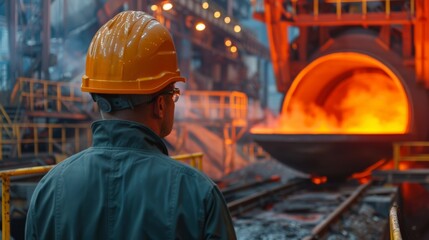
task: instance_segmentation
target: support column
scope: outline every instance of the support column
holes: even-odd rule
[[[19,70],[17,63],[17,58],[20,54],[20,51],[18,51],[16,41],[16,35],[18,22],[17,13],[17,9],[16,0],[9,0],[5,1],[6,7],[6,12],[8,28],[9,44],[9,62],[10,82],[7,83],[7,88],[11,89],[14,85],[18,76]]]
[[[429,89],[429,2],[425,0],[416,0],[416,19],[414,35],[415,43],[415,63],[416,73],[418,81],[423,83]]]
[[[291,81],[290,70],[290,61],[289,57],[290,53],[289,49],[288,32],[288,27],[291,25],[286,22],[281,20],[283,13],[281,7],[274,8],[273,6],[282,6],[282,0],[264,0],[265,16],[265,20],[267,28],[267,32],[269,41],[272,62],[276,79],[277,87],[278,92],[282,93],[286,92],[289,86]]]
[[[50,78],[49,70],[50,62],[50,39],[51,35],[50,24],[50,5],[51,1],[49,0],[44,0],[43,3],[43,19],[42,40],[42,78],[45,79],[49,80]]]
[[[226,175],[234,171],[234,162],[236,146],[236,129],[233,123],[229,123],[225,124],[223,129],[224,145],[224,155],[223,160],[224,158],[224,175]]]

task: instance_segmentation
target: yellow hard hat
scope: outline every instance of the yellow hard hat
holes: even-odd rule
[[[175,47],[171,36],[168,30],[153,17],[143,12],[135,11],[126,11],[120,13],[101,27],[93,38],[88,50],[86,60],[86,72],[82,79],[81,91],[85,92],[105,94],[150,94],[155,93],[163,89],[170,84],[179,81],[185,82],[185,78],[181,77],[178,67]]]

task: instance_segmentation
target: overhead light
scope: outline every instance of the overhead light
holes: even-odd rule
[[[221,15],[220,11],[215,11],[214,13],[214,17],[217,18],[219,18]]]
[[[198,31],[203,31],[206,27],[204,23],[203,22],[199,22],[195,25],[195,29]]]
[[[224,22],[228,24],[229,23],[231,22],[231,18],[227,16],[227,17],[224,18]]]
[[[230,51],[233,53],[237,52],[237,47],[235,46],[231,46]]]
[[[207,2],[203,2],[202,5],[203,10],[204,9],[208,9],[209,7],[209,3]]]
[[[231,40],[227,39],[226,39],[224,43],[225,43],[225,46],[230,47],[232,44]]]
[[[159,10],[158,9],[158,5],[151,5],[150,9],[153,11]]]
[[[168,11],[172,9],[173,8],[173,4],[169,2],[166,2],[168,3],[164,3],[162,6],[162,8],[164,11]]]
[[[234,27],[234,31],[237,33],[241,31],[241,27],[239,25],[235,25]]]

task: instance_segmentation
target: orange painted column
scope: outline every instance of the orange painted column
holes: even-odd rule
[[[290,84],[290,68],[288,34],[288,24],[282,19],[283,1],[281,0],[265,0],[264,3],[265,17],[265,21],[267,28],[267,33],[269,41],[271,57],[272,62],[277,85],[277,90],[282,93],[285,93],[287,89]]]
[[[416,0],[416,16],[414,36],[415,42],[415,65],[416,73],[418,81],[423,83],[429,89],[429,2],[426,0]]]

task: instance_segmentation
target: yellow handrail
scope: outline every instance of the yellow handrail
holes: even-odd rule
[[[189,118],[196,117],[199,119],[224,120],[224,119],[233,120],[247,120],[248,104],[247,94],[235,91],[197,91],[187,90],[183,95],[185,101],[179,102],[176,106],[180,110],[176,112],[183,115],[179,115],[178,118]]]
[[[64,110],[63,105],[70,102],[73,105],[82,105],[83,108],[91,111],[95,109],[95,105],[92,100],[89,94],[83,94],[80,89],[80,84],[75,82],[58,82],[45,80],[26,78],[19,78],[18,80],[16,89],[19,89],[19,100],[23,102],[28,109],[32,111],[51,111],[60,112]],[[13,102],[17,96],[18,92],[14,92],[11,97],[11,101]]]
[[[65,124],[43,123],[24,123],[2,124],[0,122],[0,129],[3,128],[13,129],[16,137],[6,138],[4,139],[0,131],[0,161],[3,157],[2,146],[9,145],[16,147],[16,151],[17,157],[21,157],[23,152],[22,148],[23,144],[32,144],[32,152],[36,157],[44,146],[47,153],[52,154],[54,153],[54,146],[58,146],[60,153],[72,154],[78,152],[84,148],[88,147],[91,142],[91,136],[90,125],[86,123],[76,124]],[[24,133],[27,132],[27,135],[20,133]],[[46,135],[41,136],[42,133]]]
[[[344,3],[356,3],[356,4],[360,3],[363,5],[361,6],[363,18],[366,18],[366,16],[368,12],[367,5],[368,7],[368,2],[376,2],[374,1],[381,2],[378,0],[325,0],[324,2],[326,3],[335,4],[335,8],[337,19],[341,19],[343,13],[342,12],[342,8]],[[386,18],[389,18],[391,14],[392,10],[391,3],[393,1],[399,1],[397,0],[381,0],[385,2],[384,5]],[[320,9],[319,2],[321,0],[313,0],[313,13],[316,18],[320,14],[319,7]],[[415,1],[416,0],[411,0],[409,1],[410,7],[409,11],[411,15],[414,15]]]
[[[390,239],[393,240],[402,240],[402,236],[401,236],[398,218],[397,213],[397,206],[395,203],[391,208],[389,213],[389,217],[390,235]]]
[[[199,169],[197,170],[203,171],[203,161],[202,163],[203,157],[203,153],[201,152],[196,152],[198,153],[188,154],[178,155],[171,157],[174,159],[179,161],[183,161],[185,162],[189,161],[189,165],[193,167]]]
[[[419,141],[416,141],[412,142],[397,142],[393,144],[393,153],[394,167],[395,169],[399,169],[399,163],[402,161],[428,161],[429,163],[429,153],[411,153],[410,150],[414,148],[414,149],[419,148],[429,148],[429,142]]]
[[[35,167],[23,168],[8,170],[0,171],[0,176],[2,180],[2,240],[10,240],[10,177],[15,176],[35,174],[41,174],[46,173],[56,165],[50,165],[48,166],[39,166]],[[203,153],[198,152],[198,153],[178,155],[176,156],[172,156],[173,159],[180,161],[191,161],[191,166],[195,167],[200,170],[202,170],[202,163]]]
[[[43,166],[27,168],[16,169],[10,170],[0,171],[0,176],[2,180],[2,239],[9,240],[10,238],[10,177],[13,176],[23,175],[36,174],[45,173],[54,167],[53,165],[51,166]]]

